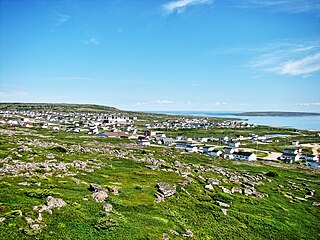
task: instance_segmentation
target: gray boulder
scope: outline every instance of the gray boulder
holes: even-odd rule
[[[53,198],[52,196],[48,196],[46,200],[46,205],[47,205],[49,209],[56,208],[60,208],[66,206],[67,204],[66,202],[59,198]]]
[[[99,192],[94,192],[91,196],[94,201],[99,202],[104,202],[105,200],[108,196],[107,192],[103,191],[97,191]]]
[[[157,187],[159,192],[166,198],[171,196],[175,194],[176,192],[176,187],[171,188],[169,184],[164,182],[159,182],[161,183],[157,183],[156,187]]]

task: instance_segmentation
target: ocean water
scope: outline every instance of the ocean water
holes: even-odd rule
[[[152,111],[152,113],[156,113],[174,115],[197,116],[211,117],[232,118],[236,118],[240,119],[247,120],[247,122],[259,125],[276,126],[294,128],[302,130],[320,130],[320,116],[312,116],[290,117],[278,117],[272,116],[274,117],[265,116],[261,117],[253,116],[236,116],[236,114],[241,112],[218,112],[196,111]]]

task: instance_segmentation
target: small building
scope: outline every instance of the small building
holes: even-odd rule
[[[298,160],[300,159],[300,156],[298,154],[292,153],[294,154],[290,153],[283,153],[281,157],[281,159],[282,159],[287,163],[293,163]]]
[[[318,157],[314,155],[310,154],[304,154],[302,157],[307,161],[318,161]]]
[[[301,143],[298,141],[294,141],[293,140],[292,145],[297,146]]]
[[[176,148],[180,148],[185,149],[187,145],[187,142],[185,141],[177,141],[176,144]]]
[[[224,153],[220,150],[213,150],[207,153],[209,154],[207,155],[215,157],[219,157]]]
[[[255,153],[249,152],[237,152],[233,153],[234,158],[238,160],[242,160],[251,161],[257,160],[257,155]]]
[[[203,148],[203,153],[208,153],[214,150],[214,147],[208,146],[207,146]]]
[[[156,132],[155,131],[147,130],[146,129],[145,134],[146,136],[150,136],[151,137],[156,136]]]
[[[141,146],[150,146],[151,144],[152,143],[148,140],[139,140],[141,141],[137,141],[137,144]]]
[[[232,154],[236,151],[235,150],[234,148],[224,147],[223,146],[222,151],[224,154]]]
[[[299,150],[297,149],[284,149],[283,152],[283,154],[298,154],[299,152]]]
[[[240,142],[236,142],[230,141],[227,143],[229,147],[231,147],[236,148],[240,146]]]
[[[173,143],[173,139],[171,138],[163,137],[165,138],[161,138],[158,142],[158,143],[161,142],[159,143],[167,146],[171,146]]]
[[[202,137],[203,138],[198,138],[198,142],[205,143],[203,142],[208,142],[208,138]]]

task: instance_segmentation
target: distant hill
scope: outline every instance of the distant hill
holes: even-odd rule
[[[264,112],[247,112],[236,114],[238,116],[276,116],[291,117],[308,116],[320,116],[320,113],[302,112],[290,112],[272,111],[268,111]]]
[[[47,111],[72,112],[70,111],[79,112],[120,112],[122,111],[118,109],[113,107],[97,105],[93,104],[75,104],[55,103],[0,103],[0,110],[32,110]]]

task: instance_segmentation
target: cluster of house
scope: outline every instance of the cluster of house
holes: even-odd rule
[[[82,132],[90,134],[98,134],[105,131],[114,132],[122,131],[134,133],[138,130],[133,125],[136,119],[138,118],[134,117],[131,118],[119,113],[107,114],[89,113],[65,112],[41,111],[0,111],[0,124],[7,124],[13,126],[31,127],[36,126],[40,126],[41,128],[55,130],[63,130],[69,132]]]
[[[238,151],[237,147],[239,146],[238,142],[234,142],[232,138],[230,140],[225,137],[220,138],[223,139],[227,142],[230,147],[224,147],[220,150],[216,150],[212,147],[203,145],[209,141],[219,140],[221,139],[209,138],[199,138],[196,140],[194,140],[185,136],[177,136],[176,139],[166,137],[165,133],[158,133],[154,131],[147,130],[144,136],[140,136],[137,144],[140,145],[147,146],[151,145],[151,142],[158,144],[169,146],[175,146],[175,148],[184,150],[187,152],[191,152],[208,154],[209,156],[218,157],[226,159],[232,159],[252,161],[257,159],[257,154],[250,152],[242,152]]]
[[[316,156],[311,154],[306,154],[302,153],[302,149],[284,149],[284,150],[281,156],[280,155],[280,159],[287,163],[294,163],[297,161],[301,160],[305,160],[306,164],[310,166],[318,166],[320,165],[319,160],[320,160],[319,157]]]
[[[165,121],[159,122],[155,122],[151,124],[145,124],[145,127],[149,129],[173,129],[177,130],[182,129],[189,129],[202,128],[206,129],[211,128],[234,128],[255,127],[256,125],[241,121],[236,121],[228,120],[220,122],[210,121],[209,122],[209,118],[191,118],[177,117],[179,118],[170,119]]]

